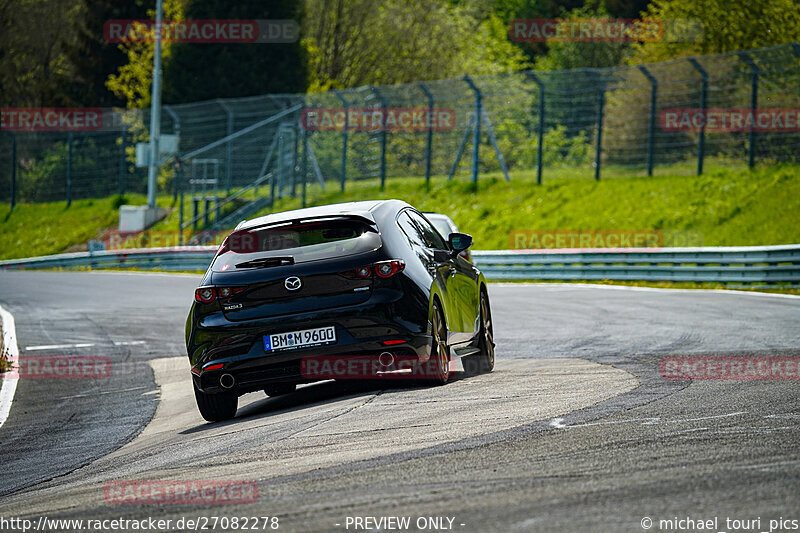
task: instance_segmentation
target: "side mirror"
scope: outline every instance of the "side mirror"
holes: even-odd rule
[[[456,252],[461,252],[469,248],[473,244],[473,240],[471,236],[467,234],[461,233],[451,233],[448,238],[448,242],[452,250]]]

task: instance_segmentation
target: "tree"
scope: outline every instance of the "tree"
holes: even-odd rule
[[[729,52],[736,50],[764,47],[794,41],[800,41],[800,11],[796,0],[771,0],[767,1],[737,0],[707,0],[699,3],[694,0],[653,0],[645,14],[646,17],[669,21],[685,21],[691,24],[699,24],[703,27],[700,35],[691,34],[682,42],[646,42],[635,47],[635,52],[629,59],[629,63],[653,62],[687,56]]]
[[[110,42],[104,32],[105,23],[112,20],[125,20],[146,18],[147,8],[153,2],[142,0],[77,0],[81,7],[82,16],[76,23],[76,39],[66,47],[66,55],[74,70],[74,79],[67,89],[72,98],[87,105],[104,107],[125,105],[126,101],[106,88],[106,81],[109,76],[116,73],[126,62],[128,56],[117,43]]]
[[[307,82],[307,73],[305,52],[298,41],[294,43],[213,44],[179,43],[173,45],[170,57],[165,61],[164,76],[164,101],[168,103],[182,103],[224,97],[237,97],[258,95],[268,93],[284,93],[305,92]],[[220,19],[293,20],[302,28],[304,17],[304,8],[302,0],[240,0],[234,3],[227,0],[192,0],[186,5],[185,19]]]
[[[584,8],[594,10],[601,8],[612,18],[636,19],[647,6],[650,0],[495,0],[450,0],[451,4],[465,7],[484,15],[488,12],[492,13],[507,26],[515,20],[540,18],[545,19],[550,19],[568,16],[570,12]],[[530,61],[534,61],[546,54],[551,47],[546,42],[514,42],[514,45],[524,52]]]
[[[422,0],[388,0],[379,4],[371,0],[306,0],[306,9],[310,15],[303,32],[305,45],[308,50],[312,91],[375,84],[391,84],[450,77],[465,74],[487,74],[519,70],[527,65],[524,54],[508,40],[503,22],[492,13],[482,20],[477,12],[470,8]]]
[[[67,45],[76,39],[76,26],[83,13],[79,4],[42,0],[10,0],[0,3],[0,20],[4,27],[0,35],[0,106],[60,106],[81,105],[62,89],[73,82],[74,69],[67,59],[64,51]]]
[[[599,68],[619,65],[631,51],[631,42],[613,41],[583,42],[576,41],[560,41],[548,43],[548,54],[536,58],[536,70],[546,70],[551,71],[584,68]],[[574,20],[598,18],[603,19],[611,18],[610,14],[602,5],[596,8],[587,5],[570,11],[562,18],[566,20]]]
[[[149,106],[150,102],[155,42],[151,39],[134,39],[117,45],[119,50],[126,54],[127,62],[120,66],[116,74],[110,75],[106,81],[106,87],[119,98],[125,101],[128,109],[142,109]],[[182,20],[184,0],[164,0],[163,6],[164,14],[164,20]],[[167,61],[174,43],[164,41],[162,45],[162,57]],[[147,13],[147,19],[151,20],[155,19],[155,11],[151,8]]]

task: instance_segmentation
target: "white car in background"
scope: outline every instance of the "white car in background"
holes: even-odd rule
[[[459,231],[454,221],[444,214],[429,212],[423,212],[424,216],[428,219],[435,228],[446,241],[450,233],[458,233]],[[464,250],[458,254],[471,263],[472,262],[471,253],[469,250]]]

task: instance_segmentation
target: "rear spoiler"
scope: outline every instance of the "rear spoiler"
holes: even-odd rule
[[[281,220],[267,223],[246,228],[242,227],[246,221],[242,221],[233,231],[241,230],[256,230],[284,226],[290,226],[312,222],[320,222],[340,220],[357,220],[373,226],[377,224],[370,212],[360,212],[358,213],[349,213],[329,215],[323,215],[315,217],[305,217]]]

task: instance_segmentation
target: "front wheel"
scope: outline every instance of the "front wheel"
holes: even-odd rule
[[[478,344],[479,353],[467,356],[463,358],[463,363],[466,374],[473,375],[490,372],[494,369],[495,357],[491,312],[488,297],[485,292],[481,291],[480,300],[480,328]]]
[[[230,419],[235,416],[238,406],[238,397],[235,393],[225,392],[227,393],[208,394],[198,390],[196,385],[193,384],[196,401],[200,413],[204,419],[210,422],[216,422]]]

